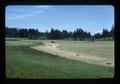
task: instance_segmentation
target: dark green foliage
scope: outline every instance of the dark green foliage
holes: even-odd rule
[[[90,32],[85,31],[80,28],[78,28],[72,32],[70,31],[69,33],[67,30],[59,31],[61,30],[51,28],[51,30],[49,33],[46,29],[46,32],[39,32],[38,29],[25,29],[9,28],[7,27],[6,29],[5,36],[8,37],[18,38],[17,37],[23,38],[36,39],[40,38],[38,39],[70,39],[68,38],[76,40],[83,40],[81,41],[86,40],[90,39],[88,40],[93,40],[93,38],[96,39],[111,37],[114,39],[114,29],[115,29],[113,25],[112,28],[109,32],[107,29],[103,29],[103,30],[102,34],[98,33],[94,34],[94,36],[92,36]]]
[[[99,33],[96,33],[94,36],[94,38],[101,38],[103,36]]]
[[[94,37],[91,37],[91,41],[94,41]]]
[[[28,37],[28,30],[26,29],[19,29],[19,37],[22,38]]]
[[[113,25],[111,31],[110,29],[110,34],[113,39],[114,39],[114,38],[115,34],[114,36],[115,32],[115,27]]]
[[[55,31],[52,27],[51,32],[48,33],[48,39],[61,39],[61,31],[57,29]]]
[[[31,39],[37,39],[39,34],[38,29],[34,30],[36,29],[28,29],[28,38]]]
[[[90,32],[83,31],[80,27],[78,30],[77,28],[75,32],[74,30],[73,37],[75,40],[81,40],[90,39],[91,37],[91,36]]]
[[[37,39],[37,38],[39,34],[38,29],[27,29],[23,28],[17,29],[19,28],[9,28],[7,27],[5,32],[5,36],[8,37],[19,38],[17,37],[22,38],[26,38],[26,37],[30,39]]]
[[[109,35],[109,31],[107,29],[103,29],[102,36],[103,37],[108,37]]]
[[[108,40],[112,40],[107,38],[109,37],[110,38],[111,36],[114,41],[114,29],[115,29],[113,25],[112,28],[109,32],[107,29],[103,29],[102,34],[98,33],[94,34],[94,38],[96,39]],[[102,38],[103,38],[104,39],[102,39]],[[105,38],[106,38],[107,39],[105,39]]]
[[[69,35],[67,31],[68,30],[63,30],[61,33],[61,38],[64,39],[68,37]]]
[[[5,36],[8,37],[18,37],[19,36],[18,33],[19,35],[18,30],[17,28],[9,28],[7,27],[5,31]]]

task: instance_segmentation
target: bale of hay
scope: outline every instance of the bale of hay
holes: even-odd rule
[[[110,60],[108,63],[107,61],[107,64],[111,64]]]
[[[79,56],[79,54],[76,54],[76,56]]]
[[[51,41],[51,43],[57,43],[55,41]]]

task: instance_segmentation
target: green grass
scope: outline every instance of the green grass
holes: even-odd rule
[[[14,41],[12,42],[14,43],[10,43],[13,41],[8,41],[6,43],[6,74],[7,78],[42,78],[40,79],[47,78],[51,79],[54,78],[67,78],[65,79],[74,78],[109,78],[113,78],[114,76],[114,68],[107,67],[90,64],[80,61],[66,59],[58,56],[53,55],[39,51],[33,50],[35,49],[30,48],[31,45],[35,45],[35,43],[37,43],[41,44],[40,41],[30,40],[25,40],[27,41],[23,41],[16,43],[18,41]],[[63,42],[58,41],[61,43]]]
[[[91,55],[102,57],[103,57],[111,61],[115,60],[114,59],[114,42],[112,41],[96,41],[92,42],[88,41],[68,41],[70,42],[66,41],[62,41],[58,43],[60,43],[60,44],[59,48],[63,50],[72,51],[76,52],[77,53],[81,53]]]

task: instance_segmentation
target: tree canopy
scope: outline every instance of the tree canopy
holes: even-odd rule
[[[10,28],[6,27],[5,36],[6,37],[22,38],[37,39],[37,38],[48,39],[60,39],[73,38],[75,40],[84,40],[93,38],[97,39],[101,38],[112,37],[114,40],[114,29],[115,29],[113,25],[110,31],[108,31],[108,30],[104,28],[101,34],[99,33],[97,33],[92,36],[90,32],[85,31],[81,28],[76,28],[76,30],[68,32],[67,30],[63,30],[61,31],[57,29],[51,28],[51,30],[49,33],[46,29],[46,32],[41,32],[37,30],[39,29],[30,28],[32,29],[22,28]]]

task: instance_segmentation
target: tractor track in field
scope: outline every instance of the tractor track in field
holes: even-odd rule
[[[85,54],[72,52],[63,50],[58,48],[59,44],[57,43],[52,43],[44,42],[45,45],[41,45],[33,46],[30,48],[36,49],[36,50],[45,52],[55,55],[65,58],[75,60],[79,60],[83,61],[87,63],[100,65],[110,67],[114,67],[114,63],[112,62],[113,63],[109,62],[111,63],[108,62],[110,61],[106,62],[107,59],[102,57],[94,56]]]

